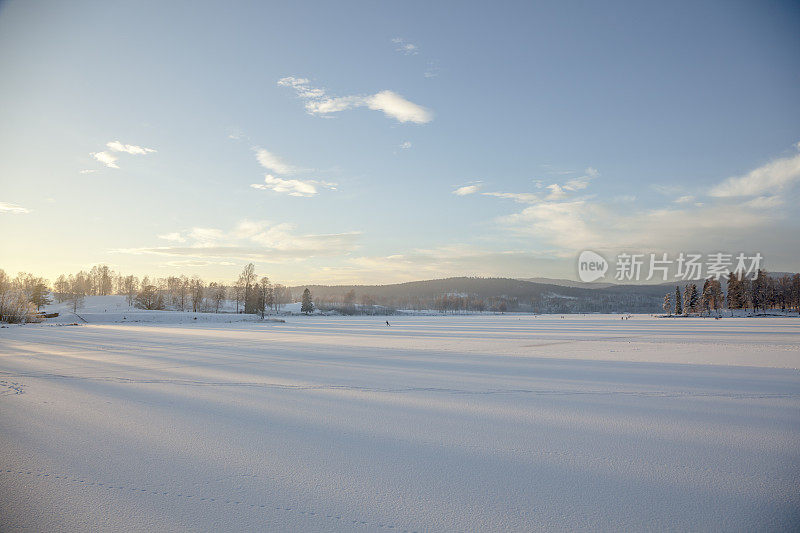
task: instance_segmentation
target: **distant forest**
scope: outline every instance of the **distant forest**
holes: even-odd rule
[[[197,276],[139,277],[116,272],[106,265],[97,265],[86,271],[60,276],[53,282],[26,272],[12,278],[0,269],[0,320],[13,322],[32,319],[42,307],[53,302],[66,303],[77,312],[87,295],[124,295],[129,306],[143,309],[203,312],[227,312],[261,314],[279,313],[286,304],[303,300],[302,312],[318,311],[342,314],[391,314],[404,310],[424,311],[428,310],[451,314],[473,312],[590,313],[636,313],[701,314],[724,309],[751,309],[755,312],[776,309],[800,312],[800,274],[769,274],[761,269],[755,280],[731,274],[721,280],[706,280],[699,289],[694,283],[647,285],[600,285],[519,280],[507,278],[461,277],[383,285],[314,285],[289,287],[271,282],[268,277],[258,275],[253,264],[248,264],[237,278],[229,283],[207,282]]]
[[[475,312],[594,313],[662,313],[665,294],[688,293],[691,297],[686,307],[681,300],[681,314],[710,312],[724,308],[760,311],[775,309],[800,311],[800,274],[771,275],[762,269],[755,281],[731,273],[727,280],[706,280],[699,289],[693,282],[670,283],[654,285],[600,285],[585,284],[578,286],[571,282],[567,285],[502,278],[483,278],[463,277],[375,286],[333,286],[313,285],[307,286],[314,295],[314,302],[321,309],[329,309],[345,314],[370,312],[376,308],[418,310],[434,310],[444,313]],[[728,299],[728,285],[733,288]],[[300,287],[292,287],[293,293]]]

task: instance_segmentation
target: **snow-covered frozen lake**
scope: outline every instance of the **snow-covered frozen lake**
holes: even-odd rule
[[[287,317],[285,323],[97,323],[81,326],[26,325],[0,329],[0,530],[44,531],[130,530],[149,531],[390,531],[671,530],[780,531],[800,528],[800,320],[788,318],[682,319],[606,316],[506,316],[422,317],[378,317]]]

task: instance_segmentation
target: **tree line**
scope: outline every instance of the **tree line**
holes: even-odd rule
[[[666,313],[680,315],[712,313],[724,308],[732,310],[749,310],[765,312],[769,310],[794,311],[800,313],[800,274],[786,274],[778,277],[770,276],[766,270],[759,270],[755,279],[748,278],[741,271],[731,272],[727,278],[727,292],[723,291],[720,280],[709,278],[704,281],[701,291],[694,283],[685,284],[684,291],[677,285],[673,297],[671,293],[665,294],[663,308]]]
[[[265,315],[280,312],[283,306],[297,300],[302,300],[301,312],[310,313],[315,309],[346,314],[392,314],[396,309],[437,310],[443,313],[479,312],[608,312],[624,310],[628,312],[651,312],[661,306],[659,295],[619,292],[626,288],[601,290],[582,290],[579,295],[570,296],[576,289],[548,286],[547,291],[539,295],[513,295],[507,284],[522,283],[517,280],[467,279],[472,282],[503,283],[503,295],[480,294],[467,288],[467,292],[447,291],[437,285],[453,284],[451,279],[386,286],[345,288],[315,286],[317,297],[313,298],[310,291],[272,283],[268,277],[258,275],[253,264],[247,264],[236,280],[229,283],[207,282],[197,276],[139,277],[116,272],[106,265],[97,265],[86,271],[60,276],[51,284],[47,279],[27,273],[19,273],[14,279],[0,269],[0,320],[11,322],[36,319],[37,311],[54,300],[68,303],[76,313],[88,295],[124,295],[129,306],[143,309],[203,312],[233,312]],[[701,288],[692,282],[664,296],[663,310],[671,314],[710,314],[721,309],[751,309],[755,312],[775,309],[800,311],[800,274],[773,276],[760,269],[754,280],[737,273],[728,275],[726,291],[718,279],[706,279]],[[428,294],[411,289],[418,286],[430,286]],[[383,294],[390,288],[396,292]]]
[[[27,273],[20,273],[13,279],[0,268],[0,320],[13,323],[25,321],[37,316],[37,311],[44,306],[51,303],[49,283],[46,279]]]
[[[481,312],[485,311],[502,312],[518,308],[516,300],[502,297],[481,298],[473,295],[455,294],[447,294],[435,295],[428,298],[412,297],[396,298],[372,295],[368,293],[358,295],[355,289],[350,289],[341,296],[329,294],[315,297],[316,308],[325,311],[330,311],[346,315],[382,315],[395,313],[397,309],[422,310],[436,310],[444,314],[452,314],[468,312]]]
[[[259,314],[263,317],[272,312],[278,313],[285,305],[293,301],[291,290],[282,284],[273,284],[267,276],[258,276],[252,263],[246,266],[236,280],[228,284],[204,281],[197,276],[139,277],[116,272],[106,265],[96,265],[88,271],[60,275],[51,285],[47,279],[27,273],[19,273],[13,280],[0,268],[0,319],[9,322],[29,321],[37,316],[37,311],[54,300],[60,303],[68,302],[74,313],[82,307],[87,296],[124,295],[129,306],[149,310],[168,310],[217,313],[225,309],[227,301],[233,305],[236,313]],[[309,302],[303,306],[303,312],[309,313],[313,311],[310,291],[302,296]]]

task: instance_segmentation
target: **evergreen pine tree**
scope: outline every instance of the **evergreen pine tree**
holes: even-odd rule
[[[663,307],[664,311],[669,314],[671,310],[671,300],[670,293],[667,293],[664,298]]]
[[[700,296],[700,313],[707,311],[710,313],[713,297],[711,286],[711,279],[707,278],[703,285],[702,292]]]
[[[685,314],[689,314],[692,310],[692,300],[691,302],[692,294],[692,288],[693,284],[687,284],[684,289],[683,308]]]
[[[675,299],[675,315],[679,315],[683,314],[681,292],[679,286],[676,286]]]
[[[301,309],[301,313],[309,314],[313,312],[314,308],[310,291],[307,287],[303,292],[302,298]]]
[[[691,294],[690,301],[691,305],[690,307],[693,312],[697,312],[699,304],[700,296],[696,284],[692,283],[691,286]]]
[[[737,272],[731,272],[728,278],[727,291],[727,303],[729,309],[741,309],[746,306],[745,283],[743,277],[743,273],[739,271]]]
[[[721,285],[720,281],[716,279],[710,280],[711,302],[711,309],[718,311],[723,307],[724,301],[724,296]]]
[[[769,285],[768,274],[765,270],[759,269],[757,273],[757,277],[750,283],[750,300],[755,313],[759,308],[766,312],[769,302]]]

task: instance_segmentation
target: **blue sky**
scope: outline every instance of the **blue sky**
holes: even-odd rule
[[[800,144],[800,6],[792,2],[532,2],[478,3],[14,2],[0,2],[0,269],[55,275],[103,263],[136,274],[196,273],[208,279],[230,279],[250,260],[260,272],[282,282],[385,282],[459,275],[575,277],[575,257],[584,248],[610,255],[623,251],[762,252],[770,270],[797,270],[800,258],[797,234]]]

